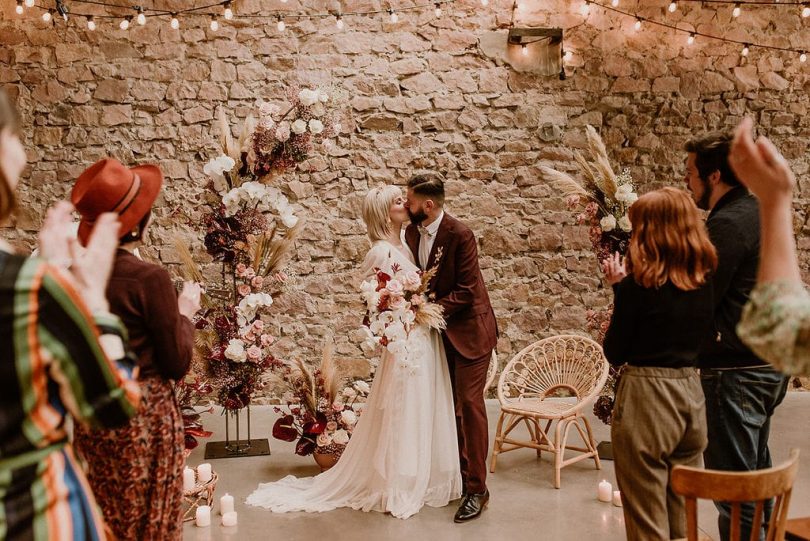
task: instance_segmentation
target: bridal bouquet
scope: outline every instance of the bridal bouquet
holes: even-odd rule
[[[627,168],[617,176],[610,164],[605,145],[600,136],[592,126],[588,125],[586,131],[590,161],[577,151],[573,153],[581,173],[582,181],[577,180],[565,173],[546,167],[540,167],[545,179],[564,196],[569,209],[582,208],[577,217],[577,223],[589,225],[589,236],[599,264],[616,252],[625,255],[631,235],[632,227],[627,213],[631,205],[638,199],[632,178]],[[611,366],[609,378],[600,397],[594,406],[594,414],[608,425],[611,421],[615,390],[620,374],[618,370]],[[587,310],[587,325],[602,342],[609,324],[613,306],[605,310]]]
[[[375,268],[375,276],[361,284],[361,291],[368,310],[368,315],[363,327],[367,341],[371,347],[383,346],[394,356],[400,367],[412,372],[418,368],[409,355],[407,338],[414,326],[423,325],[437,329],[446,328],[441,306],[432,302],[427,294],[428,285],[435,272],[435,268],[425,272],[417,271],[405,271],[394,264],[392,276]]]
[[[273,410],[282,416],[273,424],[272,435],[277,439],[289,442],[297,441],[294,453],[304,456],[316,453],[333,455],[335,460],[339,458],[350,439],[360,414],[354,407],[370,393],[369,383],[361,379],[353,380],[340,373],[333,359],[331,347],[326,347],[324,351],[321,365],[313,372],[301,360],[286,364],[273,372],[274,382],[287,390],[282,397],[289,413],[276,406]]]

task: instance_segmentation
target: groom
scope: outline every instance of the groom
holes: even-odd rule
[[[442,335],[453,389],[459,446],[461,472],[464,492],[461,504],[455,515],[455,522],[465,522],[478,517],[490,498],[486,485],[486,461],[488,449],[488,428],[486,410],[483,396],[491,354],[497,339],[497,325],[479,266],[476,239],[468,227],[443,211],[445,195],[443,181],[437,173],[415,175],[408,183],[406,207],[412,223],[405,231],[406,241],[422,270],[437,268],[437,272],[430,282],[429,291],[435,295],[435,301],[443,307],[447,326]]]

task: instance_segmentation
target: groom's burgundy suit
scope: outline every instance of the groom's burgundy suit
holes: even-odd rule
[[[491,354],[497,342],[497,324],[479,266],[476,240],[471,230],[458,220],[445,213],[437,231],[426,269],[437,268],[437,272],[430,283],[429,292],[435,294],[435,301],[443,307],[447,328],[442,334],[453,388],[459,445],[461,472],[466,492],[476,494],[486,491],[486,461],[488,449],[488,423],[483,395]],[[418,261],[421,234],[415,224],[406,229],[406,242]]]

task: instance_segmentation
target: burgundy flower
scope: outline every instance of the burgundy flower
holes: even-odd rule
[[[314,439],[305,436],[300,438],[297,444],[294,452],[300,456],[306,456],[312,454],[316,447],[316,443]]]
[[[273,437],[280,440],[288,442],[294,441],[299,435],[299,433],[294,424],[294,419],[293,415],[287,415],[277,420],[273,427],[272,432]]]

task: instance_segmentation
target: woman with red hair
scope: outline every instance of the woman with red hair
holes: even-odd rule
[[[717,264],[717,256],[695,203],[687,192],[673,188],[664,188],[641,196],[628,211],[633,230],[625,264],[617,254],[602,265],[614,292],[614,310],[604,344],[605,355],[613,365],[626,365],[617,392],[611,429],[617,480],[622,493],[627,540],[659,540],[685,537],[686,524],[684,502],[669,487],[670,471],[676,464],[699,465],[707,440],[704,396],[695,366],[700,346],[711,333],[713,317],[713,300],[710,276]]]

